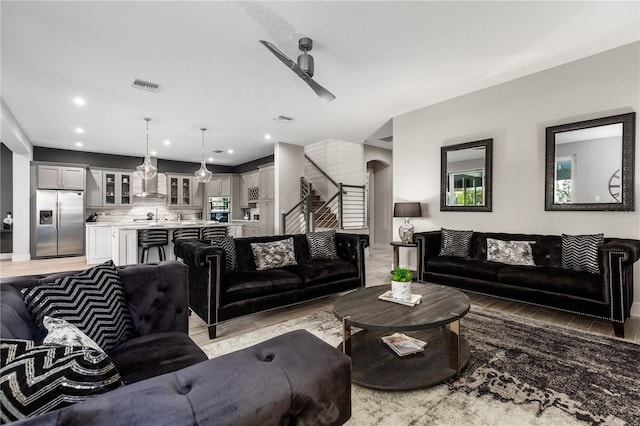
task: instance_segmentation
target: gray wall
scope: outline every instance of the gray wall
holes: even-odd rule
[[[640,110],[640,42],[631,44],[408,113],[394,118],[393,200],[416,200],[429,204],[429,217],[412,221],[418,230],[433,230],[441,227],[482,231],[560,234],[577,234],[604,233],[606,237],[624,237],[640,239],[640,212],[605,212],[589,211],[583,212],[545,211],[545,127]],[[494,138],[493,167],[493,212],[441,212],[439,208],[440,180],[440,148],[444,145],[485,139]],[[640,263],[635,263],[635,315],[640,317]],[[640,201],[640,173],[636,166],[635,179],[636,207]],[[635,162],[640,165],[640,150],[636,148]],[[638,133],[640,126],[636,125],[636,141],[640,140]]]

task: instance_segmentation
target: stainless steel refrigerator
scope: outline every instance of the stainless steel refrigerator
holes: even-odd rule
[[[36,195],[35,241],[35,257],[42,257],[84,254],[84,191],[46,190],[37,190]]]

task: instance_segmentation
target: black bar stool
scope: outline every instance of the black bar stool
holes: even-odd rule
[[[174,242],[178,240],[185,240],[192,239],[199,240],[199,232],[200,234],[199,228],[180,228],[173,231],[172,237]]]
[[[168,245],[168,231],[164,229],[143,229],[138,231],[138,246],[142,248],[140,263],[146,263],[148,256],[148,252],[149,248],[156,247],[158,251],[159,260],[162,261],[166,260],[164,249],[164,246]]]
[[[202,228],[202,232],[201,237],[202,240],[209,240],[213,238],[224,237],[228,236],[227,235],[227,227],[209,227],[205,228]]]

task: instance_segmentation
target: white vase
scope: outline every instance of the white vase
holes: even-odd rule
[[[392,294],[394,299],[405,301],[411,301],[411,282],[400,282],[392,280]]]

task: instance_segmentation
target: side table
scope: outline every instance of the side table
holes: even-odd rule
[[[404,243],[400,241],[394,241],[389,244],[393,247],[393,271],[399,266],[399,251],[401,247],[408,248],[416,248],[418,244],[412,243]],[[414,277],[415,277],[417,271],[413,270],[411,271]]]

